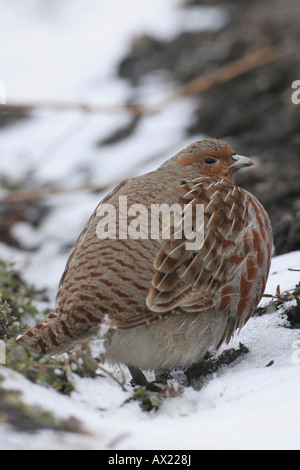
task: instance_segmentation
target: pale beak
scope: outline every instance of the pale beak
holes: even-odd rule
[[[254,162],[249,158],[241,155],[235,154],[236,155],[232,155],[232,159],[236,160],[236,162],[231,165],[230,168],[234,168],[237,169],[249,166],[253,166],[254,164]]]

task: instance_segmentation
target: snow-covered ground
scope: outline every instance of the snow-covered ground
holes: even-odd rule
[[[76,417],[82,424],[86,434],[56,433],[52,431],[41,431],[34,435],[12,431],[5,424],[0,425],[0,448],[11,449],[123,449],[130,450],[153,449],[299,449],[300,425],[299,395],[300,391],[300,331],[287,328],[281,311],[252,318],[236,338],[230,343],[230,347],[238,347],[239,341],[249,348],[249,353],[243,356],[230,366],[224,367],[217,372],[199,392],[188,386],[180,396],[166,399],[158,411],[143,412],[136,401],[124,403],[133,393],[130,384],[125,385],[127,393],[110,376],[91,379],[74,376],[75,390],[70,397],[60,395],[55,391],[32,383],[17,373],[0,366],[0,374],[6,378],[1,386],[9,390],[21,390],[24,403],[38,406],[62,419]],[[266,292],[274,294],[279,282],[282,288],[292,288],[299,280],[299,273],[290,271],[300,266],[300,252],[274,258]],[[124,373],[128,381],[129,377],[125,369],[121,372],[117,368],[112,372],[120,379]],[[266,367],[273,360],[273,366]],[[262,304],[270,300],[264,299]]]
[[[0,422],[0,449],[67,449],[287,449],[300,447],[300,364],[300,331],[287,328],[280,311],[252,319],[230,345],[237,347],[240,341],[251,350],[232,365],[221,369],[199,392],[188,386],[179,397],[166,399],[158,412],[144,413],[135,400],[124,404],[133,391],[128,384],[126,393],[111,377],[91,379],[74,377],[75,390],[69,398],[30,382],[18,374],[0,366],[0,374],[6,378],[0,386],[21,391],[24,402],[49,410],[60,418],[77,417],[87,431],[86,435],[43,431],[33,435],[17,432]],[[180,2],[173,0],[84,1],[80,0],[24,0],[20,1],[0,0],[0,79],[6,83],[7,101],[27,101],[43,99],[85,101],[96,104],[120,105],[134,95],[130,85],[116,76],[116,65],[126,52],[133,37],[138,33],[147,32],[163,38],[171,38],[180,31],[220,26],[227,20],[223,9],[195,7],[191,11],[180,9]],[[0,130],[0,173],[16,181],[23,181],[26,188],[50,185],[60,188],[69,188],[89,182],[101,185],[154,169],[162,162],[188,143],[184,130],[194,110],[192,99],[167,106],[161,113],[143,118],[134,134],[118,143],[99,147],[95,144],[130,121],[130,116],[123,114],[82,114],[76,111],[63,112],[44,110],[36,111],[31,119]],[[45,203],[52,210],[37,229],[23,222],[14,226],[14,236],[26,247],[36,247],[35,251],[18,250],[0,243],[0,256],[14,260],[28,281],[48,291],[51,305],[68,255],[66,247],[71,245],[103,195],[81,191],[48,197]],[[300,279],[299,273],[288,269],[300,269],[300,252],[274,258],[266,293],[274,294],[279,283],[282,290],[293,289]],[[175,86],[162,75],[141,85],[138,94],[141,103],[153,104],[171,93]],[[266,367],[273,360],[273,366]]]

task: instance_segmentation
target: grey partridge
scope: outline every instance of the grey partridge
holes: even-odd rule
[[[123,363],[133,369],[170,369],[176,367],[186,367],[201,360],[210,347],[218,347],[225,341],[229,342],[235,330],[242,327],[251,316],[263,295],[269,271],[272,247],[272,231],[267,213],[255,197],[235,184],[234,177],[238,169],[254,164],[249,158],[236,154],[226,142],[214,139],[206,139],[192,144],[168,160],[155,171],[122,182],[98,206],[74,246],[59,285],[56,309],[46,319],[24,334],[20,343],[41,353],[59,353],[71,349],[76,343],[94,337],[103,323],[109,324],[106,357],[107,361]],[[180,209],[179,219],[184,220],[187,207],[191,208],[190,228],[193,235],[201,232],[197,219],[197,207],[203,207],[201,244],[192,244],[174,214],[170,215],[169,236],[164,236],[160,219],[159,237],[151,236],[150,225],[140,223],[128,209],[133,207],[137,210],[156,208],[163,204],[170,208],[175,203]],[[114,208],[116,217],[107,218],[107,238],[98,236],[100,216],[110,207]],[[139,236],[129,236],[130,226],[135,228]]]

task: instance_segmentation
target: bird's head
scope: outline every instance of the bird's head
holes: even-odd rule
[[[221,140],[210,138],[201,141],[197,141],[185,148],[163,165],[172,164],[180,165],[188,168],[197,176],[206,176],[218,178],[222,178],[233,181],[236,173],[240,168],[251,166],[254,164],[250,158],[237,154],[227,143]]]

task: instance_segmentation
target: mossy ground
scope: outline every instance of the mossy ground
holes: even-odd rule
[[[34,354],[17,343],[17,337],[28,329],[28,325],[24,322],[24,318],[36,317],[39,313],[34,301],[45,300],[45,294],[26,284],[20,275],[15,269],[13,264],[0,260],[0,340],[5,344],[5,363],[3,367],[17,371],[33,382],[46,387],[50,387],[63,394],[70,395],[74,389],[74,374],[84,377],[97,377],[98,362],[92,356],[91,351],[88,345],[82,344],[75,352],[55,357],[48,355],[41,357]],[[31,432],[40,429],[50,429],[77,432],[80,428],[79,423],[73,419],[65,421],[56,419],[51,413],[25,404],[22,400],[22,392],[14,390],[8,390],[1,385],[3,378],[0,374],[0,422],[9,424],[19,430],[24,430]],[[45,310],[45,315],[49,312]]]

